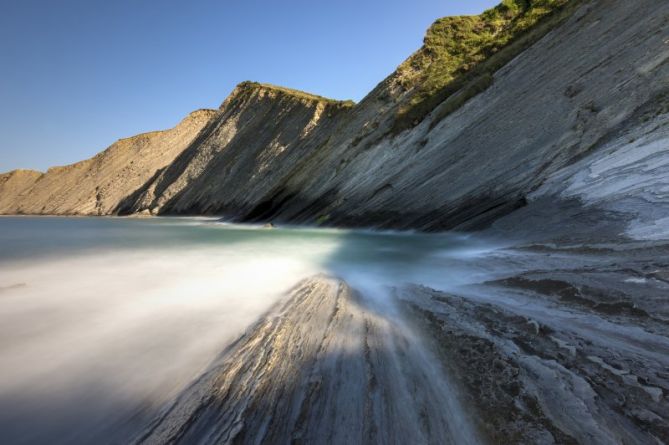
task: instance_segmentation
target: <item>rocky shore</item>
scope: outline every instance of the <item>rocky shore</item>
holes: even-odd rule
[[[356,290],[334,277],[318,276],[297,285],[277,307],[226,350],[206,374],[186,391],[138,439],[138,443],[373,443],[640,444],[669,442],[669,307],[666,296],[669,291],[669,242],[638,243],[629,241],[612,247],[539,243],[503,248],[481,259],[477,266],[495,271],[495,279],[460,287],[457,292],[442,292],[417,284],[394,287],[383,302]]]

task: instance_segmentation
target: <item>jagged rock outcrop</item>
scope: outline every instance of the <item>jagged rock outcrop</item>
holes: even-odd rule
[[[199,110],[192,113],[170,130],[151,132],[120,140],[94,157],[68,166],[51,168],[45,173],[20,171],[16,171],[0,176],[0,214],[106,215],[115,213],[120,200],[135,191],[158,172],[166,167],[187,147],[192,143],[203,128],[219,113],[215,110]]]

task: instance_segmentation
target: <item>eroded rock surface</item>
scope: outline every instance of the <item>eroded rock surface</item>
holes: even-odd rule
[[[335,101],[293,90],[250,82],[241,83],[217,111],[181,139],[155,140],[156,149],[144,150],[145,137],[122,141],[92,160],[53,170],[43,176],[26,175],[23,182],[2,188],[0,213],[69,213],[108,214],[144,212],[163,214],[211,214],[238,221],[263,221],[436,230],[481,228],[549,191],[557,200],[580,199],[599,206],[607,193],[618,202],[624,193],[625,212],[634,219],[636,202],[652,203],[652,215],[642,216],[636,233],[657,236],[654,226],[669,221],[669,211],[661,203],[666,181],[662,151],[666,140],[667,108],[669,4],[650,0],[571,0],[567,2],[547,2],[563,5],[532,29],[535,39],[512,39],[513,57],[496,62],[494,55],[473,66],[485,66],[484,84],[476,88],[465,81],[475,69],[464,63],[451,85],[452,94],[402,131],[397,130],[398,117],[424,85],[431,64],[415,62],[429,52],[424,46],[357,104]],[[566,174],[576,182],[567,190],[546,187]],[[586,171],[610,168],[608,175],[595,181],[582,178]],[[619,157],[616,166],[610,162],[612,150]],[[156,161],[147,153],[166,153]],[[627,188],[633,177],[637,186]],[[430,37],[426,45],[440,40]],[[134,149],[120,149],[129,143]],[[609,182],[620,181],[613,189]]]
[[[491,280],[459,286],[448,292],[432,289],[419,283],[394,286],[381,298],[356,289],[337,279],[319,275],[300,284],[280,304],[223,353],[210,369],[158,417],[139,439],[139,443],[382,443],[627,444],[669,443],[669,309],[668,300],[669,246],[664,242],[643,245],[630,240],[613,248],[536,242],[499,249],[476,260],[476,267],[493,270]]]
[[[299,284],[290,294],[285,302],[224,352],[220,360],[155,421],[154,425],[139,438],[138,443],[399,443],[434,443],[479,444],[478,435],[473,428],[471,414],[460,405],[456,389],[451,386],[438,361],[389,304],[379,306],[354,291],[341,281],[326,277],[317,277]]]
[[[214,110],[199,110],[192,113],[170,130],[151,132],[120,140],[94,157],[68,166],[51,168],[45,173],[30,171],[14,171],[0,176],[0,214],[81,215],[107,215],[117,213],[117,208],[121,200],[136,190],[172,162],[189,144],[193,143],[200,132],[218,112]]]

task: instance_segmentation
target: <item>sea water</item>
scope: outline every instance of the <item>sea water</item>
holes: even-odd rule
[[[421,234],[303,228],[272,228],[224,224],[210,218],[102,218],[0,217],[0,443],[124,443],[209,366],[220,352],[302,279],[318,274],[339,276],[360,292],[384,305],[390,288],[409,282],[446,290],[481,280],[488,271],[478,268],[476,259],[496,248],[490,242],[459,234]]]

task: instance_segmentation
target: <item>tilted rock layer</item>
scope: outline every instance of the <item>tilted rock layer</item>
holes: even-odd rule
[[[430,443],[475,444],[479,442],[441,368],[434,365],[435,358],[411,338],[411,332],[401,319],[392,319],[387,308],[380,308],[360,297],[343,282],[329,277],[314,277],[297,285],[282,304],[227,350],[220,361],[186,391],[138,437],[137,443],[155,444],[176,443]]]
[[[545,182],[578,161],[581,172],[610,146],[611,139],[633,132],[651,118],[658,127],[665,125],[669,67],[669,46],[667,42],[669,3],[644,0],[633,2],[596,0],[544,1],[507,2],[479,17],[440,19],[429,31],[423,48],[413,55],[358,104],[336,101],[280,87],[249,82],[241,83],[217,111],[197,111],[174,129],[121,140],[92,159],[66,167],[50,169],[46,174],[15,172],[0,176],[0,212],[7,214],[209,214],[239,221],[268,220],[283,222],[426,229],[473,228],[483,226],[525,204]],[[649,194],[638,188],[629,193]]]
[[[147,133],[124,139],[118,141],[94,157],[68,166],[51,168],[44,174],[32,171],[14,171],[0,176],[0,213],[27,214],[84,215],[103,215],[114,214],[120,201],[141,186],[159,171],[168,165],[187,147],[218,112],[214,110],[199,110],[192,113],[170,130]]]

